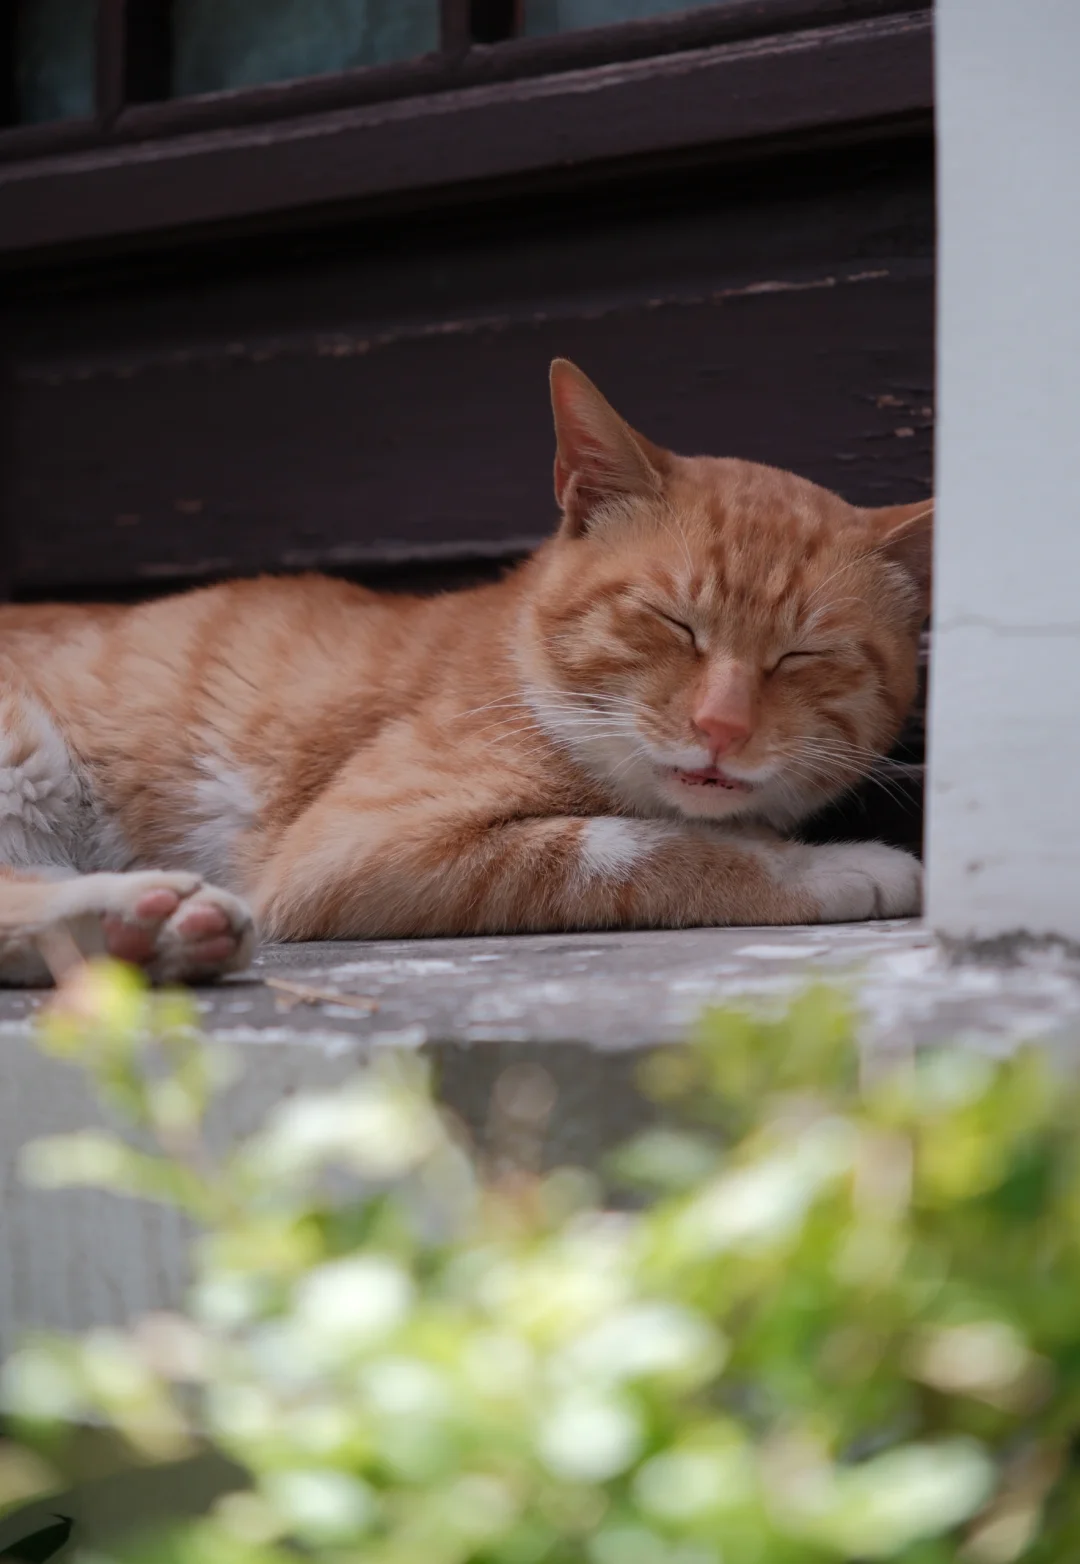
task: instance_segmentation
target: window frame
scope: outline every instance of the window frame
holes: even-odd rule
[[[128,247],[162,233],[216,231],[235,222],[262,227],[284,218],[386,201],[429,203],[484,188],[526,187],[537,179],[576,180],[593,165],[677,157],[784,137],[860,135],[912,119],[924,130],[932,114],[932,0],[733,0],[715,7],[544,37],[477,43],[478,17],[491,36],[492,10],[515,0],[443,0],[440,50],[416,60],[183,99],[165,99],[167,0],[97,0],[96,114],[92,119],[0,127],[0,261],[16,266],[71,247]],[[5,103],[11,116],[14,30],[9,26],[0,43],[7,52]]]

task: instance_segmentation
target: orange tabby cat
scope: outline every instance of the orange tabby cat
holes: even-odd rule
[[[320,576],[240,581],[137,607],[9,606],[0,610],[0,981],[46,981],[48,937],[63,927],[84,950],[107,949],[171,980],[213,977],[249,961],[255,931],[289,940],[860,919],[917,912],[921,871],[914,858],[876,843],[807,847],[780,834],[857,780],[894,741],[915,692],[917,643],[929,589],[930,506],[861,511],[797,476],[735,460],[677,457],[631,431],[578,369],[560,360],[551,369],[557,443],[555,486],[563,520],[556,536],[499,584],[427,599],[380,595]]]

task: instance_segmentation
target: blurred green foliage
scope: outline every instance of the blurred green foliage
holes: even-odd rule
[[[726,1011],[707,1016],[692,1044],[659,1052],[644,1065],[644,1089],[666,1106],[662,1123],[619,1154],[615,1176],[648,1192],[638,1210],[605,1210],[595,1179],[576,1171],[495,1173],[434,1101],[422,1061],[381,1055],[339,1090],[284,1101],[246,1142],[215,1156],[204,1133],[207,1114],[233,1067],[202,1038],[183,998],[150,995],[131,974],[108,966],[84,969],[48,1013],[41,1045],[90,1069],[106,1103],[132,1125],[131,1141],[91,1132],[31,1146],[23,1173],[40,1186],[91,1185],[171,1203],[199,1225],[188,1311],[141,1321],[130,1332],[28,1341],[5,1368],[2,1397],[17,1438],[0,1455],[0,1504],[10,1505],[63,1474],[65,1427],[104,1420],[143,1462],[167,1461],[211,1443],[250,1476],[204,1516],[133,1544],[124,1557],[145,1564],[283,1564],[301,1554],[322,1564],[803,1564],[821,1560],[1057,1564],[1080,1556],[1080,1491],[1072,1458],[1080,1417],[1080,1092],[1032,1049],[1002,1061],[947,1047],[862,1070],[844,997],[816,989],[778,1019]]]

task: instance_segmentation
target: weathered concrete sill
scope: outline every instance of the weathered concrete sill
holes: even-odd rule
[[[484,1135],[494,1083],[507,1064],[542,1060],[559,1091],[546,1146],[548,1160],[589,1162],[633,1129],[647,1111],[634,1088],[635,1063],[643,1047],[680,1038],[706,1004],[750,998],[777,1003],[811,978],[849,983],[860,1007],[865,1046],[872,1049],[904,1048],[947,1035],[998,1050],[1035,1035],[1068,1049],[1080,1040],[1080,965],[1059,949],[1034,950],[1010,964],[953,962],[917,922],[866,925],[271,947],[252,973],[198,994],[207,1030],[240,1051],[247,1070],[220,1115],[226,1136],[243,1135],[286,1093],[340,1082],[373,1047],[428,1048],[437,1058],[443,1094],[478,1136]],[[41,996],[0,995],[0,1355],[26,1327],[86,1328],[177,1303],[184,1288],[186,1237],[181,1223],[166,1211],[93,1193],[40,1194],[21,1187],[14,1164],[25,1140],[93,1124],[99,1113],[80,1071],[39,1055],[29,1025]]]

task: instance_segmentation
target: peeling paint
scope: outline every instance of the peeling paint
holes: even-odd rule
[[[1035,624],[1017,624],[977,614],[958,614],[937,624],[935,630],[937,635],[965,629],[982,629],[995,636],[1043,638],[1080,636],[1080,622],[1043,622]]]
[[[553,321],[592,321],[642,310],[695,307],[782,293],[800,293],[884,281],[895,275],[891,269],[838,271],[834,274],[804,279],[768,279],[706,292],[676,292],[642,300],[639,294],[620,290],[600,298],[560,301],[558,308],[524,309],[515,313],[480,313],[442,320],[406,321],[391,329],[358,333],[339,331],[292,334],[226,342],[208,341],[194,346],[151,348],[133,353],[97,357],[91,362],[28,362],[18,367],[18,382],[59,388],[68,383],[110,378],[129,379],[149,371],[211,369],[292,358],[354,359],[403,344],[449,336],[499,333],[515,327],[544,325]]]
[[[178,577],[229,574],[234,564],[228,556],[216,556],[192,562],[179,563],[170,561],[147,562],[139,564],[135,567],[135,572],[139,577],[150,580],[165,580]]]
[[[1055,934],[1035,934],[1018,928],[990,939],[966,940],[947,938],[942,940],[942,948],[957,961],[976,961],[1008,966],[1034,962],[1044,969],[1058,967],[1066,971],[1080,971],[1080,943]],[[970,865],[972,871],[984,868],[984,864]]]

